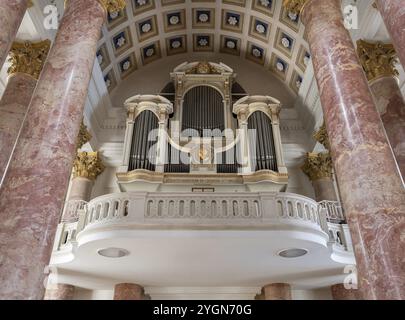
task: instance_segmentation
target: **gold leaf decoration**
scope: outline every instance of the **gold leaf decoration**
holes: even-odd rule
[[[49,40],[33,43],[28,41],[22,43],[18,42],[13,43],[10,53],[9,61],[11,65],[8,70],[8,74],[11,75],[17,73],[24,73],[30,75],[35,78],[38,79],[41,72],[50,48],[51,43]]]
[[[308,153],[306,161],[301,168],[305,174],[309,177],[311,181],[313,181],[324,178],[328,178],[332,177],[332,160],[330,155],[327,151],[326,153]]]
[[[77,156],[74,162],[73,171],[74,177],[76,178],[78,177],[87,178],[91,180],[95,180],[104,170],[105,168],[99,156],[99,152],[78,152]]]
[[[376,79],[383,76],[398,76],[399,74],[394,65],[398,62],[396,52],[392,44],[385,44],[378,42],[373,43],[362,40],[357,40],[357,52],[361,63],[364,70],[369,81]]]

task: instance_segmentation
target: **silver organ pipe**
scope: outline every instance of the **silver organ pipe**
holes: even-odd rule
[[[255,142],[250,135],[249,141],[251,153],[254,149],[254,145],[257,147],[253,155],[252,153],[253,160],[256,165],[256,171],[263,170],[267,170],[278,171],[273,134],[271,121],[267,115],[260,111],[256,111],[249,117],[248,122],[248,130],[256,130],[256,140]]]
[[[182,130],[193,129],[197,131],[201,137],[203,135],[204,129],[212,130],[217,129],[224,131],[225,127],[224,105],[222,95],[216,90],[208,86],[198,86],[193,88],[185,94],[182,110]]]
[[[156,145],[157,141],[149,141],[149,133],[153,130],[158,128],[158,120],[154,113],[148,110],[143,112],[135,119],[134,126],[134,130],[131,148],[129,167],[129,171],[140,169],[143,169],[151,171],[155,171],[155,165],[154,163],[155,157],[154,153],[150,151],[152,147],[156,150],[154,146]],[[153,155],[152,159],[148,159],[150,154],[154,154]]]

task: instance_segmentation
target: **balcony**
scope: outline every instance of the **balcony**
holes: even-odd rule
[[[64,282],[80,284],[83,278],[79,275],[84,273],[89,280],[89,288],[101,281],[106,288],[117,281],[141,281],[153,285],[180,286],[234,285],[237,278],[237,285],[251,284],[250,277],[254,274],[258,275],[253,282],[279,281],[290,277],[293,284],[306,285],[310,275],[321,267],[331,282],[340,279],[343,265],[355,263],[347,225],[334,214],[339,203],[318,203],[309,198],[294,194],[280,193],[148,193],[134,192],[111,194],[96,198],[86,204],[68,204],[67,209],[76,210],[77,222],[61,222],[58,228],[51,262],[64,276]],[[119,259],[106,258],[99,255],[100,249],[121,247],[130,255]],[[294,248],[303,249],[308,254],[291,260],[280,257],[280,251]],[[171,276],[177,274],[174,281]]]

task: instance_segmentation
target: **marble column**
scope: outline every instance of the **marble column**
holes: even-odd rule
[[[331,153],[336,174],[340,186],[341,196],[353,242],[359,277],[359,285],[366,299],[405,299],[405,269],[403,268],[405,239],[402,232],[405,228],[405,191],[398,169],[364,73],[349,33],[344,26],[340,0],[307,0],[302,2],[301,18],[306,28],[313,63],[331,147]]]
[[[10,52],[10,59],[11,65],[8,71],[9,76],[7,85],[0,103],[0,187],[18,135],[38,79],[50,47],[50,41],[46,40],[41,42],[33,43],[28,42],[22,43],[14,43]]]
[[[405,5],[403,0],[376,0],[377,6],[381,14],[385,24],[393,42],[393,44],[397,52],[402,65],[405,67],[405,9]]]
[[[73,300],[75,291],[75,286],[74,286],[67,284],[54,284],[54,285],[47,287],[46,292],[45,290],[44,300]]]
[[[27,9],[29,0],[0,0],[0,62],[0,68],[2,67],[6,59],[11,47],[14,40],[16,36],[20,25],[23,19],[25,13]]]
[[[336,284],[332,286],[331,287],[331,291],[333,300],[361,300],[361,295],[359,290],[357,289],[346,289],[343,284]]]
[[[267,285],[263,288],[264,296],[264,300],[292,300],[291,291],[291,287],[289,284],[281,283],[275,283]]]
[[[115,284],[114,293],[114,300],[144,300],[144,288],[141,286],[137,284],[125,283],[121,283],[116,285]]]
[[[84,152],[79,151],[74,162],[73,171],[73,176],[67,205],[62,217],[62,222],[72,222],[77,221],[78,217],[77,215],[77,210],[84,202],[88,202],[91,198],[91,194],[94,182],[98,176],[103,172],[104,168],[98,152]]]
[[[317,202],[326,200],[331,201],[338,201],[334,185],[332,167],[332,160],[328,151],[323,153],[308,153],[306,160],[302,168],[303,172],[308,176],[312,183],[315,193],[315,198]]]
[[[66,9],[53,46],[49,54],[29,107],[29,122],[25,120],[0,193],[0,253],[0,299],[42,299],[44,292],[43,280],[45,267],[49,262],[55,233],[60,217],[73,162],[76,152],[76,140],[79,130],[88,88],[102,26],[106,18],[106,7],[100,3],[110,5],[116,1],[78,0],[68,0],[66,4]]]
[[[395,50],[392,44],[374,43],[359,40],[357,43],[357,51],[364,70],[369,81],[369,85],[373,94],[375,102],[385,128],[386,133],[396,159],[403,179],[405,179],[405,101],[400,89],[397,78],[398,72],[395,68],[395,64],[397,60]]]

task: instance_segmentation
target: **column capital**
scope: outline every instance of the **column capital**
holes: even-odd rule
[[[50,48],[51,42],[50,40],[47,40],[39,42],[14,42],[10,51],[10,56],[9,61],[11,65],[8,70],[8,74],[11,75],[15,73],[24,73],[38,79],[41,72]]]
[[[92,136],[89,132],[86,126],[82,121],[81,125],[80,126],[80,130],[77,139],[77,149],[79,149],[85,144],[91,140]]]
[[[302,11],[305,5],[309,0],[283,0],[283,7],[289,12],[296,14],[300,14]]]
[[[94,180],[103,172],[105,167],[102,163],[101,159],[98,152],[78,152],[77,156],[74,162],[73,172],[74,174],[74,178],[80,177],[89,179]]]
[[[332,160],[330,154],[327,152],[323,153],[308,153],[306,161],[301,168],[304,173],[309,177],[311,181],[313,181],[324,178],[332,178]]]
[[[107,11],[110,13],[113,13],[118,12],[122,10],[126,7],[126,1],[124,0],[98,0],[100,3],[105,9]]]
[[[313,134],[313,138],[318,142],[322,144],[327,150],[330,150],[330,146],[328,134],[327,132],[325,122],[318,130],[318,131]]]
[[[397,62],[397,57],[396,52],[392,44],[385,44],[381,42],[369,42],[362,40],[357,40],[357,52],[362,66],[366,74],[369,81],[371,81],[384,76],[398,76],[399,74],[395,67],[395,63]]]

